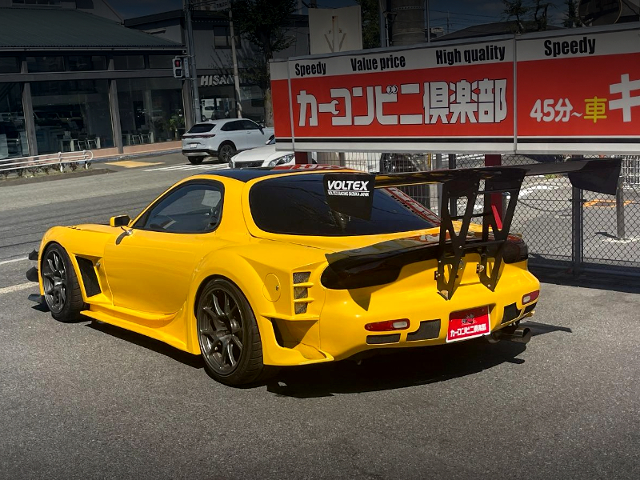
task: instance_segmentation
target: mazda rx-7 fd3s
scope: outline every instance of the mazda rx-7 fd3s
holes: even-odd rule
[[[518,323],[534,311],[540,283],[527,269],[527,249],[524,241],[507,233],[524,175],[568,171],[574,185],[614,194],[620,165],[614,159],[525,166],[371,175],[350,170],[313,167],[308,169],[232,170],[200,174],[181,181],[157,198],[134,221],[123,215],[111,218],[109,225],[91,224],[51,228],[43,237],[39,251],[29,256],[39,264],[28,272],[28,278],[39,281],[40,295],[56,320],[73,321],[82,315],[157,339],[185,352],[202,355],[208,373],[224,384],[237,385],[256,381],[269,366],[291,366],[341,360],[368,350],[430,346],[480,337],[528,340],[527,330]],[[398,186],[442,183],[442,206],[455,197],[467,200],[464,215],[451,215],[443,208],[441,218],[403,193]],[[495,216],[488,201],[485,213],[473,212],[477,197],[510,192],[510,201],[502,218]]]

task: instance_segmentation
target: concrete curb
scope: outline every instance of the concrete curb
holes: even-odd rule
[[[30,177],[22,177],[0,180],[0,187],[4,187],[43,182],[73,178],[97,175],[109,173],[113,173],[115,171],[104,168],[100,168],[96,169],[90,169],[86,170],[82,169],[62,173],[48,174],[44,174],[40,176]]]

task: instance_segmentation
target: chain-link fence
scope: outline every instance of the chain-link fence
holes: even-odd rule
[[[565,175],[550,175],[526,177],[521,189],[511,231],[522,235],[528,243],[531,264],[571,267],[577,269],[592,268],[640,275],[640,156],[625,156],[623,162],[618,195],[613,196],[574,189]],[[366,171],[383,173],[421,171],[442,168],[462,168],[481,167],[485,165],[485,154],[446,155],[438,154],[411,155],[382,153],[360,153],[348,152],[341,154],[331,154],[325,159],[319,159],[319,163],[328,163]],[[402,188],[405,192],[439,214],[439,186],[421,185]],[[519,165],[544,162],[558,162],[571,161],[565,155],[501,155],[501,165]],[[448,207],[462,212],[466,199],[460,199]],[[483,198],[480,194],[473,209],[479,213],[484,210]]]

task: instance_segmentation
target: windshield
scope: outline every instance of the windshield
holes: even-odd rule
[[[261,230],[272,233],[298,235],[329,236],[355,236],[393,233],[433,228],[436,224],[427,220],[409,207],[396,200],[387,189],[378,189],[374,190],[371,218],[367,220],[345,215],[332,210],[328,205],[325,197],[322,174],[286,176],[268,179],[256,183],[250,190],[249,199],[252,216],[256,224]]]

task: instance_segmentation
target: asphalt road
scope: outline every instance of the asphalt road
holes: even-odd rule
[[[529,344],[470,342],[375,357],[357,365],[349,362],[283,370],[267,384],[239,390],[218,384],[207,376],[199,359],[137,335],[96,322],[60,324],[25,299],[37,288],[25,284],[24,273],[31,263],[22,259],[49,224],[105,220],[114,213],[136,214],[146,202],[190,170],[151,170],[166,166],[158,165],[87,177],[0,187],[0,479],[171,478],[306,478],[579,479],[637,479],[640,473],[640,362],[638,355],[640,287],[620,279],[608,283],[568,285],[568,278],[545,276],[537,314],[529,324],[535,335]],[[156,159],[170,164],[185,163],[178,157]]]

